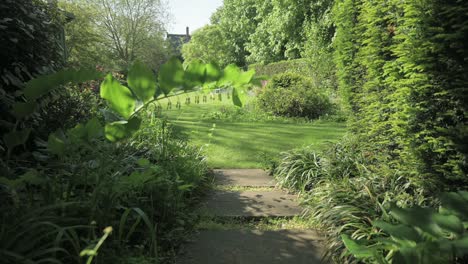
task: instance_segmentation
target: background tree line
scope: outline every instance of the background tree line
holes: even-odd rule
[[[132,62],[138,59],[155,69],[169,58],[169,50],[164,41],[168,19],[167,7],[161,0],[136,0],[132,1],[116,0],[58,0],[58,6],[73,15],[71,21],[65,24],[66,44],[68,51],[68,60],[71,65],[78,66],[93,66],[98,65],[105,66],[115,69],[127,69]]]

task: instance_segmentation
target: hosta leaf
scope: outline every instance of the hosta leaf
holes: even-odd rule
[[[171,58],[168,62],[161,66],[160,70],[158,75],[159,87],[162,93],[167,96],[172,90],[182,87],[184,83],[184,75],[185,73],[181,62],[176,58]]]
[[[399,208],[393,205],[390,210],[390,214],[397,220],[404,224],[412,226],[418,228],[422,231],[435,237],[439,237],[439,236],[443,235],[441,228],[435,223],[432,216],[435,214],[434,210],[430,208],[424,208],[416,206],[412,208],[407,209],[403,208]]]
[[[248,70],[250,71],[242,72],[241,73],[239,78],[236,82],[237,85],[242,85],[249,84],[252,80],[255,74],[255,70]]]
[[[238,82],[242,74],[240,70],[236,65],[232,64],[230,64],[224,69],[222,77],[218,82],[218,86],[229,85],[229,84],[234,85]]]
[[[24,94],[27,99],[31,101],[36,99],[47,93],[58,86],[66,84],[71,82],[76,83],[92,80],[98,79],[102,77],[102,73],[99,72],[94,69],[81,69],[77,70],[71,69],[66,69],[52,74],[41,76],[30,81],[26,83],[24,90]]]
[[[77,124],[76,126],[71,129],[70,128],[67,132],[67,134],[72,140],[74,139],[84,140],[87,136],[87,131],[84,124]]]
[[[16,118],[19,119],[26,117],[32,114],[36,110],[36,106],[37,106],[35,102],[28,102],[24,103],[22,102],[18,102],[13,105],[13,113]]]
[[[419,234],[412,228],[408,226],[404,225],[395,225],[387,223],[383,221],[378,220],[373,222],[373,225],[381,229],[393,237],[400,240],[409,240],[417,242],[422,240]]]
[[[156,82],[155,77],[151,69],[147,67],[143,64],[137,61],[132,66],[129,71],[127,81],[129,86],[138,98],[140,100],[145,103],[149,101],[154,98],[156,91]]]
[[[202,63],[202,62],[198,60],[193,60],[187,67],[185,71],[184,85],[184,89],[185,91],[190,90],[198,86],[202,85],[205,81],[205,77],[206,65]]]
[[[100,94],[102,98],[106,99],[110,108],[116,112],[124,118],[127,119],[132,115],[135,109],[135,105],[136,103],[131,91],[126,87],[122,85],[109,74],[101,85]]]
[[[374,255],[374,251],[373,250],[368,248],[367,246],[361,245],[347,235],[342,233],[341,237],[346,247],[350,252],[352,254],[356,257],[359,258],[369,258],[373,256]]]
[[[241,107],[245,104],[247,96],[245,89],[240,88],[238,87],[234,87],[232,90],[232,98],[234,105]]]
[[[31,130],[30,128],[18,131],[12,131],[7,133],[3,136],[3,140],[8,149],[11,150],[15,147],[21,145],[25,143],[29,137]]]
[[[127,121],[119,121],[107,124],[106,123],[105,130],[105,137],[110,141],[114,142],[129,137],[139,129],[141,122],[140,118],[134,117],[127,122]]]
[[[56,155],[61,156],[63,155],[65,151],[66,143],[65,139],[63,136],[56,133],[53,133],[49,135],[48,140],[47,147],[49,151]]]
[[[418,261],[419,259],[417,250],[411,247],[403,247],[398,250],[393,257],[392,262],[393,263],[408,263],[406,264],[414,263],[418,263]]]
[[[453,215],[445,215],[437,213],[432,216],[433,221],[439,225],[442,229],[447,231],[458,235],[462,235],[464,232],[464,228],[463,223],[457,216]]]
[[[114,142],[122,139],[126,137],[127,133],[126,132],[126,127],[127,121],[116,121],[118,122],[113,122],[105,125],[105,137],[110,141]]]
[[[222,71],[218,65],[214,63],[208,63],[210,64],[206,64],[205,83],[217,82],[222,76]]]
[[[88,121],[85,127],[87,139],[89,141],[93,139],[97,138],[103,134],[103,128],[101,124],[97,118],[92,118],[92,119]]]
[[[460,191],[458,192],[453,192],[443,193],[440,198],[442,205],[440,211],[441,213],[454,214],[461,218],[464,221],[468,220],[468,192],[464,191]]]

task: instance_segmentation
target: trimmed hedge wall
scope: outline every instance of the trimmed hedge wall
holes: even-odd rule
[[[467,42],[468,30],[468,2],[459,0],[423,0],[419,1],[379,0],[366,1],[360,0],[337,0],[333,11],[337,30],[334,44],[336,49],[335,56],[340,88],[347,96],[350,108],[354,113],[355,119],[353,127],[354,132],[364,137],[368,145],[387,159],[394,170],[398,171],[430,189],[442,191],[448,189],[466,188],[468,181],[468,50]]]

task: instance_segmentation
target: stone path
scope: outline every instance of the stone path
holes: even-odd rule
[[[289,263],[296,264],[310,264],[321,263],[321,238],[314,230],[277,230],[269,231],[240,229],[242,230],[202,230],[194,238],[193,242],[188,244],[183,251],[183,255],[177,263],[184,264],[283,264]],[[215,170],[215,183],[221,187],[209,195],[203,207],[204,214],[226,218],[253,218],[276,217],[292,217],[300,214],[302,210],[299,206],[294,195],[287,194],[274,188],[276,182],[263,171],[255,169],[234,169],[230,170]],[[250,190],[253,187],[261,187]]]

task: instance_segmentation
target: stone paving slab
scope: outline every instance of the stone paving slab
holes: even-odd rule
[[[235,186],[250,187],[274,187],[275,183],[273,177],[269,176],[264,170],[258,169],[225,169],[223,170],[214,170],[215,174],[215,183],[219,185]]]
[[[307,264],[315,264],[322,263],[321,260],[322,251],[320,247],[320,237],[316,232],[309,230],[285,230],[271,231],[249,230],[208,230],[206,231],[201,231],[196,237],[194,242],[187,245],[183,250],[183,254],[176,263],[181,264]]]
[[[231,191],[215,191],[210,195],[205,203],[207,213],[211,215],[226,217],[265,217],[269,216],[278,217],[286,217],[299,215],[302,211],[302,208],[300,208],[295,195],[290,195],[278,190],[273,190],[271,191],[243,191],[239,192]]]

